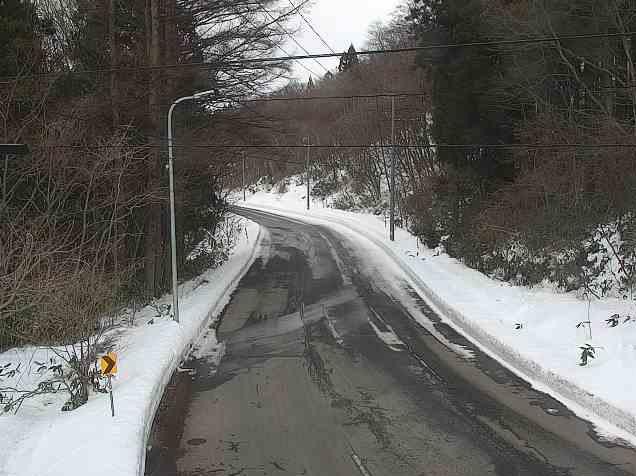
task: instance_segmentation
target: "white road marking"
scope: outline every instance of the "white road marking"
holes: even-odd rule
[[[380,340],[381,340],[392,350],[396,352],[403,352],[406,347],[404,343],[398,336],[390,325],[387,324],[373,308],[370,308],[374,315],[389,331],[381,331],[369,318],[369,323]],[[395,347],[400,346],[402,347]]]
[[[344,287],[352,285],[352,281],[350,277],[345,273],[345,268],[344,264],[330,240],[322,233],[319,234],[327,244],[330,250],[330,252],[337,266],[343,280]]]
[[[371,475],[364,465],[362,461],[358,455],[352,452],[351,457],[352,459],[358,468],[360,472],[363,476],[371,476]]]
[[[326,324],[328,329],[337,343],[342,346],[344,342],[344,341],[341,336],[336,329],[334,324],[331,319],[330,319],[327,311],[326,306],[323,305],[323,312],[325,319]]]
[[[335,328],[334,324],[331,320],[327,318],[326,321],[327,326],[330,332],[336,341],[339,345],[343,345],[344,341],[340,335]]]

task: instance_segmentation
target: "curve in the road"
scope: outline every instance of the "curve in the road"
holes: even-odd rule
[[[226,307],[218,331],[228,353],[219,368],[205,357],[193,363],[197,370],[188,402],[180,439],[163,474],[196,475],[298,475],[449,476],[485,475],[516,476],[615,476],[636,474],[636,453],[630,449],[597,442],[588,423],[579,419],[558,402],[536,391],[442,323],[399,273],[383,268],[381,260],[328,229],[256,211],[242,211],[245,216],[261,224],[268,232],[259,256]],[[424,317],[430,321],[434,333],[417,323]]]

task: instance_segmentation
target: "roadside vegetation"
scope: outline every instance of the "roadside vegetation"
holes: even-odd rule
[[[277,24],[265,19],[260,10],[267,7],[282,25],[298,11],[278,11],[275,2],[221,1],[208,3],[170,0],[127,1],[119,0],[9,0],[0,2],[0,144],[23,143],[31,149],[29,155],[0,161],[0,352],[14,347],[48,346],[56,357],[29,370],[0,362],[0,403],[14,411],[25,394],[68,389],[72,408],[84,403],[94,381],[96,355],[104,349],[102,335],[120,320],[127,308],[138,309],[168,291],[170,278],[166,115],[173,100],[201,90],[214,90],[207,100],[181,104],[175,113],[176,159],[177,233],[180,279],[189,279],[225,261],[237,230],[228,216],[227,189],[237,182],[232,170],[236,152],[199,147],[213,137],[220,143],[238,141],[248,125],[235,121],[227,98],[253,94],[288,71],[283,61],[259,66],[235,62],[259,55],[272,55],[282,36]],[[19,372],[51,373],[35,390],[2,386]]]
[[[276,124],[274,143],[299,143],[304,136],[314,145],[349,145],[358,147],[331,149],[311,148],[312,195],[329,198],[333,206],[346,209],[359,208],[387,214],[390,187],[391,99],[381,94],[394,93],[396,121],[398,220],[431,248],[442,247],[446,252],[488,275],[515,284],[533,286],[543,284],[594,299],[613,295],[633,300],[636,281],[636,80],[631,36],[565,39],[527,43],[502,43],[516,40],[614,34],[636,31],[634,8],[618,0],[555,1],[547,4],[528,1],[505,2],[476,0],[418,0],[398,8],[392,20],[372,27],[365,49],[377,49],[482,42],[495,42],[485,46],[434,48],[423,52],[358,57],[353,46],[343,58],[339,73],[282,88],[276,95],[298,101],[265,103],[255,106]],[[302,173],[302,166],[281,168],[255,157],[256,170],[271,176],[273,182],[293,172]],[[279,153],[302,164],[306,150]],[[307,100],[311,97],[336,97],[341,99]]]

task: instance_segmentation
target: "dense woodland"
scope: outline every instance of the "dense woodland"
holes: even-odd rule
[[[300,143],[305,136],[315,145],[368,145],[363,148],[311,149],[315,196],[335,195],[334,206],[364,208],[385,214],[388,200],[391,133],[391,97],[312,100],[307,98],[404,93],[396,99],[396,144],[409,147],[395,149],[399,166],[397,190],[400,220],[431,247],[442,246],[449,254],[490,275],[519,284],[535,285],[547,279],[565,291],[576,290],[598,298],[611,292],[632,298],[635,278],[636,214],[636,84],[632,36],[618,34],[636,31],[636,11],[632,3],[616,0],[539,1],[527,0],[419,0],[399,8],[391,21],[372,27],[366,49],[376,49],[486,42],[495,44],[432,48],[412,53],[358,57],[353,49],[344,57],[338,74],[283,88],[277,95],[298,100],[290,102],[269,102],[258,105],[258,112],[273,118],[274,143]],[[288,169],[271,171],[276,179],[289,173]],[[278,154],[289,159],[294,153],[284,150]],[[610,260],[619,272],[609,272]],[[516,41],[541,38],[552,41]]]
[[[631,293],[634,283],[634,252],[636,169],[634,138],[636,131],[636,95],[632,35],[607,37],[568,39],[547,42],[447,49],[419,57],[419,64],[431,71],[434,97],[434,137],[438,143],[517,144],[511,150],[486,147],[460,149],[439,148],[439,160],[445,167],[445,177],[424,196],[444,212],[436,223],[425,225],[422,231],[435,240],[444,235],[449,237],[447,247],[472,265],[490,272],[498,271],[504,279],[533,284],[547,276],[567,289],[583,288],[593,295],[602,295],[604,284],[593,282],[603,264],[588,261],[596,247],[609,247],[623,269],[617,283],[623,294]],[[617,34],[636,31],[636,11],[631,1],[518,1],[418,2],[412,16],[421,42],[458,43],[479,41]],[[624,144],[628,147],[613,147],[606,144]]]
[[[0,143],[26,143],[31,154],[2,162],[0,221],[0,346],[66,342],[94,334],[98,319],[131,302],[147,302],[165,291],[170,278],[166,157],[166,117],[172,100],[202,90],[215,91],[205,99],[181,104],[175,114],[177,167],[178,245],[182,278],[187,278],[222,260],[228,249],[217,236],[225,225],[226,205],[223,195],[231,176],[235,153],[206,149],[195,145],[235,140],[249,124],[227,110],[228,98],[254,94],[289,71],[284,63],[253,64],[242,61],[259,56],[272,56],[283,37],[280,27],[296,14],[298,9],[281,9],[271,0],[256,2],[237,0],[0,0]],[[209,251],[193,262],[183,259],[203,240],[209,241]],[[265,8],[276,22],[263,14]]]

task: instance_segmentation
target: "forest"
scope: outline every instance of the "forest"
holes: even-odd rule
[[[170,278],[169,256],[166,118],[172,100],[203,90],[214,91],[206,99],[183,104],[175,113],[176,150],[179,156],[176,191],[179,220],[177,231],[179,265],[182,279],[187,279],[224,260],[229,244],[220,239],[227,224],[226,193],[233,169],[234,152],[194,146],[209,143],[208,137],[215,136],[220,143],[236,140],[251,125],[228,109],[229,98],[250,96],[289,72],[283,60],[257,65],[245,60],[263,55],[272,56],[284,37],[279,28],[302,7],[281,9],[274,1],[217,0],[212,2],[196,0],[1,0],[0,9],[0,143],[27,143],[29,155],[2,160],[0,219],[0,349],[16,345],[68,343],[93,334],[100,319],[131,303],[144,304],[167,291]],[[184,259],[204,240],[210,245],[192,261]],[[266,8],[274,20],[261,14]]]
[[[537,285],[547,281],[562,291],[577,291],[594,298],[612,294],[633,298],[636,240],[636,163],[634,153],[636,126],[636,86],[632,40],[636,25],[636,11],[631,3],[619,1],[576,1],[419,0],[399,7],[390,21],[372,26],[364,50],[414,49],[398,54],[359,56],[353,46],[343,57],[337,74],[288,85],[274,94],[288,100],[250,104],[250,111],[272,118],[271,144],[312,143],[313,196],[331,197],[335,208],[370,210],[378,214],[388,213],[391,154],[395,153],[398,166],[396,189],[399,221],[431,248],[439,247],[475,269],[512,284]],[[289,166],[279,170],[270,164],[273,182],[290,173]],[[259,171],[252,179],[259,179],[267,162],[254,156]],[[610,261],[617,265],[618,273],[609,272]],[[293,152],[279,151],[287,160]],[[297,174],[303,167],[290,167]]]

